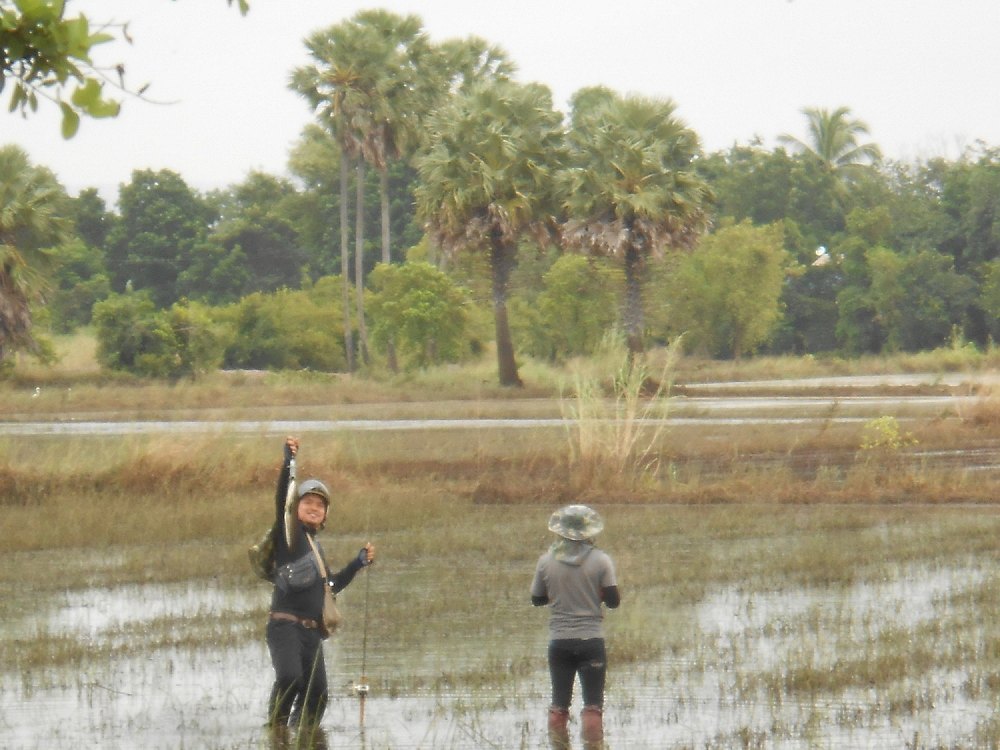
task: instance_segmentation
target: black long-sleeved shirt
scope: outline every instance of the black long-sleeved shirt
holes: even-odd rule
[[[288,613],[306,619],[321,620],[323,608],[323,585],[330,585],[334,594],[338,593],[349,585],[358,571],[364,567],[360,559],[355,557],[337,573],[331,573],[327,565],[327,578],[325,582],[318,574],[313,584],[302,590],[284,590],[279,584],[273,587],[271,611]],[[313,557],[313,552],[306,535],[315,536],[314,532],[298,520],[296,513],[292,513],[291,544],[287,543],[285,523],[285,504],[289,481],[289,461],[286,457],[276,489],[275,504],[275,564],[279,570],[283,565],[301,560],[303,556]],[[326,564],[322,549],[316,541],[318,549]]]

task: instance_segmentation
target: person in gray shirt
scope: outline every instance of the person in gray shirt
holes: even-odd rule
[[[568,721],[575,677],[579,675],[584,706],[581,713],[581,732],[585,743],[600,743],[603,738],[603,705],[606,674],[606,651],[602,624],[603,616],[602,603],[609,608],[618,608],[620,599],[614,565],[610,556],[595,546],[595,538],[603,528],[603,521],[597,512],[587,506],[578,504],[564,507],[552,514],[547,528],[559,537],[538,560],[530,593],[533,606],[550,606],[548,659],[552,688],[552,701],[548,717],[549,734],[555,747],[568,747]]]

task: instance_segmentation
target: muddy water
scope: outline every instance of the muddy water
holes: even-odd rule
[[[611,668],[606,712],[607,748],[765,747],[770,748],[900,748],[919,736],[921,747],[972,747],[976,724],[992,712],[992,704],[963,694],[964,669],[921,676],[919,685],[903,686],[924,698],[901,714],[883,710],[886,696],[859,689],[775,699],[753,679],[804,661],[829,671],[869,646],[880,632],[911,628],[949,616],[948,597],[976,586],[986,574],[976,566],[935,569],[901,567],[892,578],[839,589],[756,591],[735,587],[712,589],[692,611],[664,613],[663,620],[689,623],[684,646],[651,663]],[[201,614],[235,618],[264,611],[267,593],[261,588],[222,590],[201,584],[89,589],[57,596],[45,618],[47,631],[77,638],[97,649],[120,643],[123,655],[81,661],[86,667],[43,667],[26,674],[0,673],[0,745],[4,748],[271,748],[262,725],[270,672],[262,625],[253,634],[215,648],[137,648],[150,621],[175,618],[177,630]],[[359,623],[327,643],[326,654],[333,700],[324,722],[327,748],[451,748],[547,748],[544,719],[547,696],[543,627],[495,647],[486,658],[479,643],[426,642],[418,650],[391,643],[373,643],[363,664],[369,686],[363,727],[356,685],[361,674]],[[525,679],[472,690],[442,687],[386,690],[387,675],[410,674],[416,684],[500,653],[514,660],[525,655],[537,657],[537,670]],[[39,618],[26,616],[4,623],[1,638],[23,638],[37,632]]]

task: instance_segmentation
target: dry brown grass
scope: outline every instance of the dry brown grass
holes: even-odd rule
[[[0,385],[0,418],[21,420],[56,415],[116,414],[146,418],[183,418],[185,410],[214,411],[220,418],[267,415],[274,419],[284,411],[338,408],[346,415],[380,406],[385,412],[430,402],[460,401],[467,412],[470,402],[488,410],[504,410],[501,404],[529,400],[557,400],[576,372],[599,380],[609,377],[608,363],[600,360],[575,361],[562,366],[525,359],[520,366],[525,389],[504,389],[496,384],[495,359],[489,355],[461,365],[449,365],[396,376],[381,373],[367,376],[315,373],[218,372],[193,381],[166,383],[101,371],[94,360],[96,343],[91,332],[85,331],[70,336],[56,337],[54,342],[59,361],[48,367],[23,357]],[[821,376],[908,373],[982,373],[1000,370],[1000,351],[979,352],[965,345],[928,352],[887,357],[846,359],[834,356],[812,357],[757,357],[728,362],[685,356],[671,365],[672,378],[679,384],[800,378]],[[652,349],[647,356],[648,371],[659,373],[670,355],[667,349]],[[924,386],[919,392],[940,391],[936,386]],[[558,414],[558,406],[550,407],[547,412]]]

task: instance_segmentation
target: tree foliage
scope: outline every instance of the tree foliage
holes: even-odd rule
[[[530,305],[524,304],[518,311],[526,321],[518,326],[522,348],[531,355],[553,361],[564,361],[572,357],[590,355],[596,351],[604,338],[621,320],[618,289],[622,285],[621,272],[602,258],[589,258],[576,254],[566,254],[558,258],[542,276],[542,290]]]
[[[98,361],[108,369],[127,372],[140,376],[168,378],[193,377],[218,367],[222,358],[222,338],[207,311],[197,305],[177,304],[166,310],[158,308],[147,291],[123,294],[114,294],[94,305],[93,318],[98,340]]]
[[[68,239],[71,226],[69,218],[68,199],[62,187],[48,169],[31,164],[26,153],[17,146],[0,147],[0,364],[9,352],[20,349],[39,354],[41,350],[32,329],[32,305],[43,300],[51,285],[51,276],[54,265],[54,246]]]
[[[178,174],[170,170],[138,170],[133,173],[131,182],[121,187],[119,193],[120,219],[108,235],[108,259],[114,290],[121,292],[129,285],[136,290],[147,290],[158,307],[167,307],[183,296],[177,282],[192,264],[196,246],[205,239],[209,223],[214,217],[213,211],[203,198],[190,188]]]
[[[861,142],[861,138],[869,134],[868,125],[853,117],[848,107],[839,107],[833,110],[822,108],[807,108],[803,110],[808,122],[808,136],[804,141],[786,133],[780,140],[786,144],[810,154],[822,164],[825,169],[839,177],[847,179],[857,175],[864,165],[881,160],[881,151],[875,143]]]
[[[390,341],[395,341],[399,354],[410,367],[422,367],[460,360],[468,351],[466,332],[468,317],[468,294],[443,272],[427,262],[408,262],[401,265],[378,264],[371,275],[372,296],[368,307],[374,319],[372,330],[374,340],[383,346]]]
[[[0,0],[0,92],[10,86],[9,109],[26,115],[37,110],[40,98],[51,100],[62,112],[62,136],[71,139],[79,129],[81,117],[101,118],[117,117],[121,103],[105,95],[108,85],[124,91],[124,66],[119,64],[107,69],[96,66],[91,56],[94,48],[120,38],[131,42],[125,25],[100,24],[96,32],[86,14],[67,16],[66,7],[72,0]],[[247,13],[249,0],[236,0],[241,12]],[[235,0],[226,0],[231,6]]]
[[[869,252],[871,305],[884,335],[882,349],[890,351],[931,349],[945,344],[951,339],[955,326],[960,328],[965,311],[974,300],[975,290],[972,280],[955,273],[951,259],[933,251],[899,254],[885,248],[876,247]]]
[[[560,115],[553,109],[550,90],[538,84],[519,84],[504,80],[476,85],[458,95],[429,118],[429,145],[417,158],[419,183],[415,191],[418,213],[426,222],[433,240],[448,253],[463,251],[483,252],[490,258],[497,350],[499,382],[505,386],[521,385],[508,322],[507,302],[510,277],[520,239],[529,235],[544,236],[558,210],[556,174],[563,162],[563,133]]]
[[[678,331],[682,331],[689,346],[702,347],[714,356],[739,358],[753,352],[769,339],[781,317],[781,294],[790,260],[783,246],[783,231],[779,224],[757,227],[745,221],[724,226],[706,236],[692,253],[681,260],[671,288],[673,322]]]
[[[232,334],[225,351],[224,363],[226,367],[257,369],[308,369],[328,372],[341,371],[346,367],[345,352],[336,332],[342,328],[338,307],[334,304],[340,279],[327,276],[310,289],[294,291],[282,289],[270,294],[254,293],[220,312],[217,318],[231,327]]]
[[[647,258],[662,258],[668,248],[690,248],[707,226],[712,192],[692,165],[699,150],[697,135],[675,116],[675,102],[634,96],[621,97],[605,89],[590,89],[576,93],[572,117],[569,167],[561,173],[562,192],[568,217],[562,236],[569,246],[622,258],[625,275],[625,329],[631,353],[642,352],[644,324],[641,295],[642,265]]]
[[[49,309],[53,331],[67,333],[91,322],[92,308],[95,303],[106,298],[112,292],[107,274],[102,251],[86,244],[81,240],[74,240],[60,247],[56,261],[58,267],[55,273],[55,288],[49,296]]]

